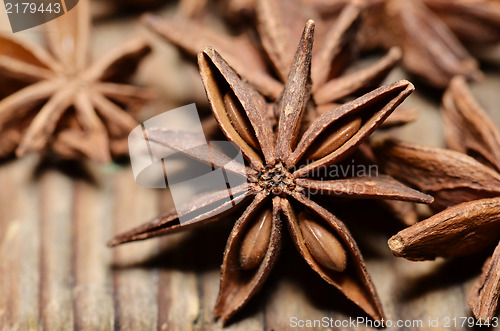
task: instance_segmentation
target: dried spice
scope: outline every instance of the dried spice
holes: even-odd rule
[[[252,5],[256,12],[258,38],[247,31],[236,36],[223,35],[194,20],[190,20],[177,17],[172,20],[166,20],[154,15],[144,15],[143,20],[146,26],[174,45],[194,60],[199,51],[210,45],[218,50],[221,54],[235,70],[269,100],[275,101],[280,97],[293,57],[295,46],[298,42],[303,24],[311,17],[318,22],[317,40],[312,62],[312,95],[315,106],[308,107],[304,116],[306,121],[314,119],[326,110],[345,99],[377,87],[401,58],[401,50],[395,46],[384,56],[369,66],[347,73],[343,72],[356,57],[356,35],[360,24],[361,6],[356,1],[344,7],[336,19],[322,20],[312,7],[295,0],[277,0],[261,1],[229,1],[234,6],[242,5],[241,10],[248,10]],[[402,125],[415,120],[418,116],[417,110],[400,107],[381,127],[385,128]],[[211,132],[215,126],[209,117],[204,123],[207,132]],[[270,119],[274,121],[276,114],[269,114]]]
[[[151,97],[150,91],[126,84],[143,58],[151,51],[149,45],[141,38],[131,40],[108,53],[93,64],[89,64],[89,40],[91,27],[88,1],[80,1],[77,7],[65,15],[46,24],[46,35],[49,52],[36,44],[24,42],[18,38],[0,35],[0,61],[1,83],[0,94],[3,98],[0,102],[0,135],[2,142],[0,157],[8,156],[15,152],[19,156],[48,147],[61,156],[71,158],[84,156],[101,162],[108,162],[112,155],[122,155],[128,153],[127,138],[129,133],[137,124],[135,120],[125,109],[136,109]]]
[[[220,209],[234,201],[213,208],[214,202],[232,197],[246,208],[235,224],[227,243],[221,273],[220,290],[214,313],[225,322],[245,305],[262,286],[277,259],[281,244],[284,223],[297,248],[310,267],[327,282],[337,288],[347,297],[375,319],[383,318],[383,311],[358,247],[344,224],[329,211],[314,201],[314,192],[344,198],[394,199],[430,203],[431,197],[406,187],[388,176],[325,178],[315,178],[312,174],[322,167],[337,164],[351,154],[389,115],[414,90],[410,82],[401,81],[381,87],[353,101],[327,110],[304,129],[303,113],[311,103],[311,66],[314,26],[313,20],[307,22],[286,81],[282,96],[279,101],[268,104],[263,95],[242,79],[212,47],[199,54],[200,73],[214,114],[225,136],[240,148],[249,166],[233,162],[227,167],[228,157],[213,148],[211,156],[199,151],[183,150],[182,145],[189,145],[192,135],[178,131],[150,130],[146,134],[151,141],[188,154],[193,158],[209,164],[214,164],[245,178],[246,182],[235,189],[220,191],[194,199],[179,216],[174,209],[142,226],[117,236],[110,242],[111,246],[126,242],[145,239],[188,229],[227,217],[227,213],[220,214]],[[276,131],[267,115],[269,108],[275,108],[279,118]],[[198,213],[195,217],[180,223],[179,218],[187,213]]]
[[[471,79],[475,79],[481,76],[479,71],[477,62],[472,58],[467,49],[471,52],[488,48],[497,45],[500,40],[500,4],[494,0],[465,0],[461,1],[449,0],[365,0],[356,2],[365,7],[359,39],[360,47],[367,50],[376,49],[388,49],[398,45],[403,51],[403,63],[408,71],[420,77],[429,84],[439,88],[446,88],[451,78],[456,75],[463,75]],[[353,1],[343,0],[301,0],[301,2],[315,8],[324,20],[335,20],[344,7],[352,5]],[[241,11],[250,12],[255,6],[251,0],[243,0],[237,7]]]
[[[460,1],[446,0],[424,0],[425,4],[439,16],[442,20],[465,45],[475,47],[488,47],[497,44],[500,40],[500,3],[496,0],[464,0]]]
[[[490,319],[496,314],[500,292],[500,153],[500,133],[474,99],[467,87],[464,77],[456,77],[452,81],[443,98],[442,107],[447,145],[454,150],[423,147],[412,144],[388,140],[377,147],[385,171],[397,178],[434,196],[435,200],[434,208],[438,210],[451,206],[443,211],[398,233],[389,240],[389,246],[395,255],[404,257],[411,260],[424,260],[433,259],[438,256],[448,257],[472,254],[497,246],[491,258],[486,261],[481,275],[469,293],[469,304],[475,316],[481,319]]]
[[[471,79],[476,79],[481,76],[478,65],[458,38],[467,35],[463,40],[467,43],[472,35],[477,34],[477,39],[482,40],[489,45],[497,42],[492,36],[498,36],[500,19],[499,6],[490,0],[464,1],[442,0],[438,1],[428,0],[403,1],[397,0],[366,0],[367,8],[364,16],[363,25],[359,34],[361,47],[368,50],[398,46],[403,50],[403,64],[409,72],[416,75],[429,84],[438,88],[446,88],[451,78],[456,75],[463,75]],[[338,8],[346,4],[344,0],[333,1],[317,0],[306,0],[315,6],[325,16],[337,15]],[[493,9],[488,14],[486,8]]]
[[[402,63],[407,70],[433,86],[445,89],[451,78],[456,75],[463,75],[470,79],[477,79],[480,75],[477,62],[443,21],[421,0],[404,1],[398,0],[372,0],[369,4],[361,35],[361,43],[366,48],[385,48],[397,46],[401,47],[403,51]]]
[[[165,20],[153,15],[144,15],[144,22],[151,29],[193,58],[206,46],[211,46],[217,49],[228,62],[242,77],[253,85],[258,91],[271,100],[276,100],[281,94],[303,25],[310,17],[316,20],[318,26],[316,47],[313,53],[312,70],[312,96],[318,107],[311,110],[319,112],[330,107],[332,103],[357,92],[369,90],[377,86],[386,76],[400,58],[400,49],[392,48],[386,55],[368,67],[344,74],[345,69],[355,56],[356,45],[353,41],[360,22],[361,7],[357,4],[346,5],[336,22],[322,21],[312,7],[303,5],[297,1],[271,0],[273,1],[256,1],[256,17],[259,43],[255,43],[250,34],[244,33],[237,36],[224,36],[195,21],[182,19]]]

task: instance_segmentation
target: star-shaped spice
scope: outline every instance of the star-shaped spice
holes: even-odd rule
[[[313,18],[317,23],[316,41],[311,72],[312,86],[312,96],[318,107],[310,110],[317,113],[330,108],[331,104],[357,92],[369,90],[377,86],[400,59],[401,53],[398,48],[393,48],[383,57],[373,64],[346,74],[345,70],[355,57],[356,49],[355,37],[360,23],[361,6],[355,2],[346,6],[336,20],[322,20],[312,7],[303,4],[296,0],[257,0],[255,4],[258,38],[249,33],[243,33],[236,36],[224,36],[195,21],[183,19],[164,20],[154,15],[144,15],[144,22],[151,29],[193,58],[208,45],[214,47],[242,77],[253,85],[258,91],[271,100],[275,100],[280,97],[292,62],[294,53],[304,24],[309,18]]]
[[[363,21],[359,40],[362,48],[366,49],[399,47],[403,48],[403,63],[408,71],[421,77],[425,81],[438,88],[445,88],[454,75],[464,75],[471,79],[481,77],[476,60],[472,58],[467,49],[473,52],[497,45],[500,40],[500,4],[495,0],[364,0],[360,1],[340,0],[301,0],[301,3],[314,8],[327,21],[336,20],[341,10],[355,2],[367,9],[363,15]],[[257,0],[230,0],[224,9],[232,16],[238,16],[241,20],[259,13]]]
[[[379,145],[377,149],[386,172],[434,196],[435,200],[434,209],[439,210],[452,206],[429,218],[400,232],[389,240],[389,246],[395,255],[404,257],[411,260],[424,260],[433,259],[438,256],[449,257],[473,254],[495,246],[493,255],[485,263],[482,274],[470,291],[468,302],[475,316],[484,320],[492,318],[496,314],[500,292],[500,133],[474,99],[468,89],[463,77],[455,77],[443,98],[442,106],[447,144],[452,150],[424,147],[412,144],[389,140]]]
[[[101,162],[108,162],[112,155],[127,154],[127,135],[138,123],[125,109],[136,109],[151,97],[151,93],[146,90],[126,84],[143,58],[150,52],[150,47],[142,38],[131,40],[108,53],[92,64],[89,64],[89,43],[91,25],[88,0],[80,1],[74,9],[61,17],[46,24],[45,29],[49,51],[33,43],[29,43],[12,36],[0,35],[0,98],[0,138],[2,142],[0,149],[0,157],[10,156],[14,151],[19,157],[29,152],[49,148],[61,156],[71,158],[84,156]]]
[[[199,55],[200,71],[213,113],[227,138],[238,146],[249,165],[230,162],[230,158],[213,149],[211,156],[197,149],[184,151],[194,158],[244,176],[247,182],[234,189],[215,192],[192,201],[179,216],[175,209],[144,225],[116,237],[109,244],[114,245],[184,230],[227,216],[219,214],[222,207],[227,207],[236,200],[240,203],[229,211],[246,205],[244,212],[236,222],[227,242],[221,273],[220,291],[214,312],[225,322],[245,305],[261,287],[274,265],[279,253],[283,234],[286,228],[301,255],[312,269],[375,319],[383,318],[383,311],[357,245],[344,224],[328,210],[314,201],[314,192],[344,198],[395,199],[430,203],[431,197],[408,188],[388,176],[319,178],[318,170],[338,164],[354,152],[357,148],[414,89],[410,82],[401,81],[381,87],[353,101],[326,111],[306,128],[302,127],[305,109],[311,104],[311,69],[314,23],[311,19],[306,25],[292,64],[280,101],[267,104],[264,96],[241,78],[214,49],[208,48]],[[189,133],[155,130],[147,132],[149,140],[182,152],[182,146],[193,146]],[[279,118],[276,132],[267,116],[268,107],[275,107]],[[231,196],[234,200],[213,208],[214,203]],[[198,216],[181,223],[178,218],[191,213]]]

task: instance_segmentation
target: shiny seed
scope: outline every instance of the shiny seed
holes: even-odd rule
[[[347,259],[347,255],[345,250],[339,240],[328,230],[322,225],[318,223],[316,216],[307,211],[304,211],[299,214],[299,225],[307,247],[314,259],[324,267],[337,272],[341,272],[346,269]]]
[[[224,96],[224,103],[227,114],[233,126],[237,132],[245,142],[255,149],[259,150],[259,144],[256,138],[253,134],[253,129],[248,119],[245,115],[244,110],[238,108],[238,103],[236,97],[233,92],[229,91]]]
[[[256,218],[247,230],[240,249],[240,264],[243,269],[249,270],[258,267],[264,258],[270,241],[272,225],[272,212],[267,208],[256,215]]]
[[[352,120],[338,128],[333,130],[333,133],[331,129],[327,129],[328,134],[326,139],[322,140],[320,139],[325,135],[320,135],[309,149],[307,156],[308,159],[319,159],[331,153],[336,150],[346,142],[353,136],[357,133],[361,126],[362,122],[361,118],[357,117]]]

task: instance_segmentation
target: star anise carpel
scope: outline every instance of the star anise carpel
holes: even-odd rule
[[[442,107],[446,141],[451,150],[426,147],[390,140],[380,144],[377,148],[384,170],[389,174],[425,192],[433,195],[435,199],[434,209],[438,211],[447,208],[431,217],[398,233],[389,240],[389,246],[395,255],[404,257],[411,260],[428,260],[439,256],[450,257],[474,254],[496,246],[492,255],[485,263],[481,275],[469,292],[469,304],[476,318],[485,320],[494,317],[497,310],[500,293],[500,161],[499,153],[500,133],[471,94],[463,77],[455,77],[443,98]]]
[[[431,197],[406,187],[388,176],[370,176],[349,178],[319,177],[315,173],[319,169],[337,164],[348,157],[389,115],[414,89],[410,82],[402,81],[383,86],[352,101],[325,111],[304,129],[304,112],[314,101],[311,95],[311,76],[314,21],[308,20],[297,49],[282,93],[278,100],[268,103],[263,95],[232,68],[217,51],[209,47],[199,54],[198,59],[202,80],[214,115],[226,137],[240,149],[247,165],[231,162],[231,158],[213,149],[210,157],[206,150],[194,149],[184,150],[190,157],[208,164],[220,166],[230,163],[226,170],[244,177],[247,182],[233,189],[206,194],[196,199],[179,213],[173,210],[137,228],[115,237],[109,244],[114,245],[184,230],[227,217],[229,212],[245,208],[235,224],[228,239],[221,271],[220,291],[215,308],[215,315],[221,317],[224,323],[243,307],[261,287],[274,265],[280,251],[282,236],[287,231],[307,264],[327,282],[336,288],[373,318],[380,319],[384,316],[381,305],[359,250],[347,227],[329,211],[314,201],[314,192],[344,198],[395,199],[428,203],[432,201]],[[148,140],[181,152],[183,143],[188,145],[193,134],[157,129],[147,131]],[[221,214],[223,206],[209,207],[231,195],[238,204]],[[276,128],[269,117],[270,106],[278,116]],[[179,217],[190,214],[197,215],[181,224]]]
[[[0,90],[0,135],[3,141],[0,156],[5,157],[15,152],[19,157],[29,152],[50,149],[63,157],[72,158],[85,157],[102,162],[110,161],[112,155],[123,155],[128,153],[127,138],[130,131],[137,125],[136,120],[126,111],[136,109],[153,96],[149,90],[127,84],[140,62],[151,50],[149,45],[141,38],[132,39],[104,55],[92,64],[89,60],[90,30],[91,26],[88,1],[84,0],[68,13],[44,26],[49,51],[33,43],[26,42],[18,38],[0,34],[0,67],[2,86]]]

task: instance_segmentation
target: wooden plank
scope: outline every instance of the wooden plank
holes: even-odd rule
[[[113,249],[113,272],[114,319],[113,329],[126,330],[153,330],[157,328],[158,306],[157,302],[158,274],[157,268],[141,265],[158,253],[158,240],[150,240],[143,242],[129,244]],[[154,190],[149,190],[138,187],[129,168],[113,176],[113,187],[110,195],[113,200],[113,233],[119,233],[142,223],[156,214],[157,206],[157,201]]]
[[[99,184],[81,180],[75,183],[73,198],[74,207],[73,220],[73,271],[74,277],[73,300],[73,307],[75,322],[75,330],[113,330],[113,319],[109,317],[114,315],[112,288],[111,251],[105,246],[112,233],[112,205],[109,196],[111,192],[111,182],[100,175]]]
[[[49,171],[42,174],[39,181],[40,227],[41,244],[40,249],[40,326],[46,330],[65,330],[73,328],[74,320],[72,305],[73,301],[72,294],[73,281],[72,268],[72,218],[73,212],[71,199],[74,182],[60,172]]]
[[[179,251],[174,249],[168,257],[162,254],[165,258],[159,261],[160,272],[159,277],[158,306],[159,304],[158,318],[159,322],[158,326],[158,330],[191,330],[197,322],[200,312],[200,294],[198,290],[199,280],[195,270],[176,268],[180,266],[181,261],[185,261],[190,258]],[[170,250],[173,246],[184,238],[185,234],[178,234],[161,240],[161,244],[162,252],[166,247]]]
[[[186,246],[181,245],[189,234],[184,233],[180,233],[160,238],[160,258],[157,262],[159,267],[158,310],[158,330],[191,330],[200,320],[200,304],[199,279],[196,270],[180,267],[184,264],[193,266],[193,250],[188,247],[187,251],[182,249]],[[174,208],[171,196],[167,190],[160,190],[157,195],[158,203],[158,214]]]
[[[22,160],[3,164],[0,168],[0,181],[3,185],[0,194],[0,261],[0,330],[36,330],[39,322],[39,271],[40,221],[36,188],[32,181],[32,170],[37,158],[29,157]]]

